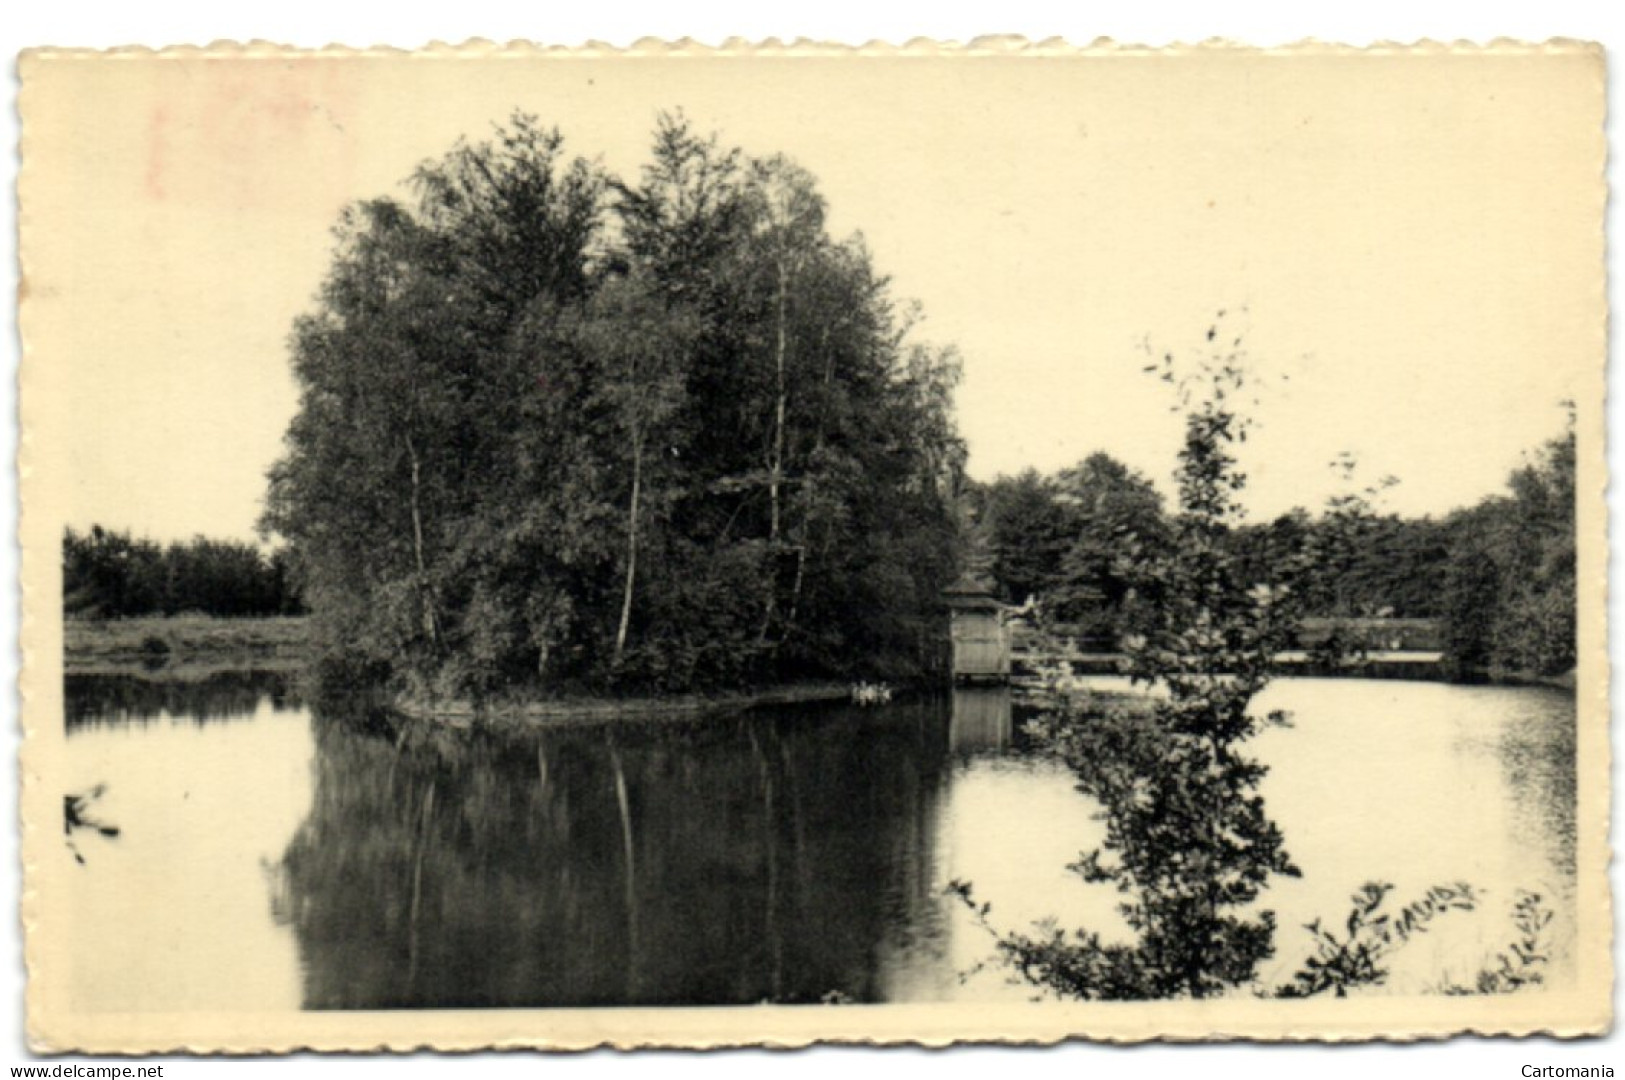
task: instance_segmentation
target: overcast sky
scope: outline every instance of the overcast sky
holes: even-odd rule
[[[1561,430],[1565,397],[1600,409],[1600,94],[1585,93],[1601,70],[1577,58],[1264,57],[1234,53],[1214,58],[657,60],[510,59],[482,64],[408,59],[59,62],[27,71],[24,198],[30,298],[28,366],[60,413],[36,442],[35,466],[63,482],[62,520],[82,528],[95,521],[167,539],[195,534],[251,537],[268,469],[297,402],[284,347],[293,317],[309,308],[330,254],[330,228],[346,201],[395,192],[417,163],[521,108],[561,127],[571,149],[630,177],[642,163],[657,111],[672,107],[752,153],[786,152],[818,176],[837,234],[861,231],[898,295],[923,304],[922,338],[959,347],[965,367],[957,408],[974,476],[1063,467],[1099,448],[1166,483],[1179,435],[1161,384],[1141,373],[1143,339],[1178,353],[1196,346],[1216,310],[1247,307],[1247,350],[1271,386],[1246,454],[1255,515],[1320,504],[1336,487],[1329,460],[1352,450],[1369,476],[1398,476],[1387,505],[1403,513],[1442,513],[1499,490],[1522,454]]]

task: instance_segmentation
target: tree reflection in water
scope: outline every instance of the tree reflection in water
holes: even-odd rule
[[[938,703],[827,712],[799,724],[797,714],[574,727],[520,735],[409,726],[390,738],[318,714],[314,808],[282,859],[278,917],[294,926],[301,954],[307,1008],[349,1008],[751,1003],[879,1000],[877,955],[890,935],[916,931],[937,907],[924,836],[939,796],[947,751]]]

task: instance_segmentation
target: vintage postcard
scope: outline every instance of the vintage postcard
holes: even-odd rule
[[[1599,1034],[1612,1024],[1605,516],[1604,53],[1589,44],[1129,48],[991,39],[963,45],[561,48],[34,50],[21,57],[23,808],[28,1033],[37,1051],[793,1046],[821,1042],[1407,1039],[1469,1032]]]

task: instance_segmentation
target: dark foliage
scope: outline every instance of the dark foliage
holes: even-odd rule
[[[1432,921],[1452,911],[1472,911],[1479,902],[1478,893],[1467,883],[1431,886],[1421,899],[1407,905],[1396,914],[1383,910],[1392,886],[1386,883],[1368,882],[1351,899],[1351,909],[1341,927],[1324,925],[1318,918],[1305,926],[1314,943],[1313,951],[1288,983],[1274,989],[1274,996],[1292,998],[1327,994],[1342,998],[1355,988],[1381,985],[1388,978],[1387,958],[1414,937],[1425,932]]]
[[[1571,670],[1576,663],[1575,438],[1572,426],[1564,436],[1548,443],[1509,479],[1510,496],[1490,499],[1449,519],[1452,541],[1442,577],[1448,660],[1463,673],[1556,675]]]
[[[1241,339],[1224,333],[1222,312],[1191,371],[1167,353],[1149,369],[1176,387],[1186,424],[1178,468],[1179,507],[1153,546],[1125,536],[1111,570],[1127,584],[1121,645],[1127,675],[1157,692],[1138,707],[1081,707],[1068,698],[1029,727],[1034,744],[1068,764],[1082,791],[1101,805],[1105,839],[1070,867],[1084,882],[1115,887],[1131,940],[1115,942],[1086,927],[1066,930],[1049,920],[1028,933],[997,926],[990,906],[977,904],[968,882],[949,885],[995,940],[999,954],[1023,981],[1064,998],[1122,1000],[1211,997],[1247,986],[1274,996],[1342,995],[1387,979],[1387,956],[1449,911],[1473,909],[1479,897],[1467,883],[1439,884],[1395,914],[1383,908],[1390,886],[1375,881],[1358,892],[1342,927],[1309,924],[1314,949],[1288,983],[1274,988],[1256,986],[1256,968],[1276,951],[1275,914],[1257,905],[1274,878],[1299,874],[1258,790],[1267,768],[1246,754],[1246,744],[1265,725],[1288,722],[1283,713],[1257,714],[1251,703],[1269,683],[1276,656],[1296,640],[1311,604],[1346,612],[1357,567],[1382,530],[1371,508],[1372,490],[1334,500],[1318,522],[1293,514],[1238,541],[1244,475],[1234,454],[1250,427],[1237,403],[1249,386]],[[1521,903],[1514,914],[1521,938],[1479,980],[1479,989],[1510,990],[1540,982],[1546,914],[1536,900]],[[1520,498],[1547,508],[1549,518],[1561,523],[1562,484],[1533,467],[1514,481]],[[1546,558],[1535,565],[1561,573],[1562,559],[1532,543]],[[1346,644],[1334,634],[1322,645],[1333,663]],[[1562,525],[1551,525],[1539,538],[1556,544]]]
[[[144,680],[122,675],[68,675],[66,681],[66,721],[68,729],[106,724],[149,723],[164,718],[189,720],[198,724],[252,719],[268,698],[276,707],[295,707],[301,702],[295,684],[286,675],[252,670],[235,670],[213,673],[195,680]]]
[[[299,614],[304,610],[284,551],[267,555],[252,544],[199,537],[167,546],[95,525],[83,535],[70,528],[65,531],[62,550],[64,614],[70,617],[111,618],[198,613],[231,618]]]
[[[1274,655],[1290,642],[1301,613],[1296,586],[1310,563],[1301,552],[1272,564],[1270,578],[1251,579],[1231,540],[1241,512],[1236,497],[1246,482],[1233,451],[1247,437],[1248,421],[1233,404],[1247,384],[1243,351],[1227,337],[1198,354],[1193,368],[1177,370],[1171,354],[1156,366],[1178,389],[1187,424],[1178,467],[1179,507],[1157,547],[1125,541],[1113,568],[1128,584],[1126,602],[1137,630],[1122,639],[1126,667],[1133,680],[1161,691],[1144,709],[1110,708],[1094,716],[1068,705],[1042,718],[1032,730],[1039,743],[1066,762],[1079,779],[1079,789],[1101,803],[1107,832],[1101,848],[1086,852],[1072,868],[1085,882],[1110,884],[1123,896],[1119,909],[1136,938],[1127,943],[1107,942],[1095,931],[1044,926],[1038,935],[995,930],[1000,952],[1025,980],[1065,997],[1093,999],[1204,998],[1250,980],[1258,963],[1273,954],[1274,913],[1252,907],[1274,876],[1298,874],[1256,788],[1267,770],[1243,750],[1259,727],[1284,718],[1249,713],[1250,702],[1268,683]],[[1220,337],[1222,314],[1207,342]],[[967,885],[957,889],[974,908]],[[988,927],[990,911],[976,909]]]

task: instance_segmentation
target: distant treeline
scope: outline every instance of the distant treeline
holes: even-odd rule
[[[64,614],[74,618],[116,618],[194,612],[223,617],[240,617],[302,614],[303,606],[292,582],[286,557],[280,550],[268,556],[249,543],[199,537],[166,545],[95,525],[84,535],[68,528],[63,537]]]
[[[1573,431],[1545,445],[1509,477],[1507,492],[1441,518],[1405,518],[1377,511],[1380,489],[1339,497],[1318,515],[1299,508],[1270,522],[1235,529],[1226,539],[1262,582],[1294,554],[1310,553],[1313,570],[1302,582],[1307,612],[1322,618],[1361,620],[1376,618],[1440,620],[1447,663],[1462,674],[1482,672],[1562,673],[1575,664],[1575,444]],[[1010,603],[1038,599],[1048,617],[1072,625],[1102,647],[1132,622],[1129,600],[1137,565],[1167,537],[1168,523],[1160,497],[1147,479],[1101,453],[1050,476],[1031,471],[974,486],[972,558]]]

